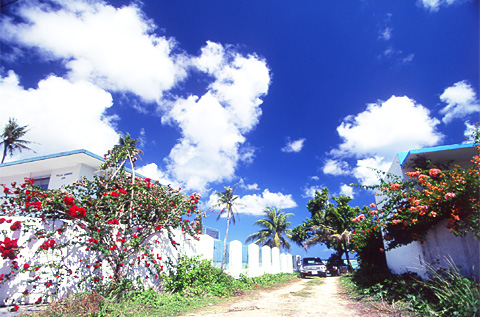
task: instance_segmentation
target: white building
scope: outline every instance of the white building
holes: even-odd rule
[[[447,267],[450,260],[459,267],[463,275],[480,279],[480,241],[470,233],[463,237],[455,237],[446,227],[447,219],[428,232],[424,244],[415,241],[405,246],[398,247],[386,252],[386,258],[388,266],[393,273],[401,274],[408,271],[417,273],[423,277],[427,277],[427,265]],[[467,166],[474,155],[478,154],[474,145],[470,143],[426,148],[398,153],[390,168],[389,173],[408,179],[405,173],[415,171],[415,167],[423,161],[429,160],[433,163],[453,167],[453,164],[461,166]],[[381,197],[377,197],[377,204],[380,204]]]
[[[35,185],[45,188],[52,189],[56,189],[66,184],[71,184],[82,177],[92,178],[98,172],[100,164],[104,162],[103,158],[86,150],[76,150],[11,162],[0,164],[0,184],[4,184],[9,186],[12,182],[22,183],[25,178],[31,178],[35,180]]]

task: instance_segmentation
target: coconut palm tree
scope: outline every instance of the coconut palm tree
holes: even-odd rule
[[[217,218],[217,222],[221,217],[222,215],[226,214],[227,220],[225,238],[224,237],[223,254],[221,268],[223,271],[226,257],[226,246],[229,228],[230,222],[233,222],[234,225],[236,223],[234,206],[240,204],[236,200],[240,197],[234,194],[235,188],[236,190],[237,184],[233,188],[229,187],[224,187],[224,192],[215,192],[218,197],[217,202],[213,207],[224,207],[220,212]]]
[[[27,126],[22,126],[18,125],[15,118],[9,118],[9,120],[5,127],[3,132],[0,136],[3,140],[0,144],[3,144],[4,148],[1,164],[2,162],[3,164],[8,152],[12,157],[14,152],[14,151],[18,150],[20,152],[23,150],[29,150],[34,151],[25,145],[33,142],[29,141],[20,139],[28,132]]]
[[[290,245],[286,238],[291,239],[292,235],[292,230],[287,228],[292,224],[286,220],[294,214],[290,213],[286,214],[278,209],[266,207],[265,212],[267,216],[263,219],[258,220],[253,224],[265,228],[247,237],[246,242],[250,242],[251,241],[256,244],[266,245],[272,247],[283,248],[290,251]]]

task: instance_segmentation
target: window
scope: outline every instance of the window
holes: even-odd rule
[[[50,180],[50,176],[42,176],[44,177],[40,177],[34,178],[34,185],[40,187],[44,189],[48,189],[49,182]]]

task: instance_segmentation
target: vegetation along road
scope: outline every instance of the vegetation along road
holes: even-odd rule
[[[339,283],[339,277],[329,277],[327,278],[314,278],[298,279],[281,287],[268,291],[256,292],[250,293],[239,300],[221,303],[184,316],[280,316],[390,316],[378,312],[361,304],[349,299],[341,290]]]

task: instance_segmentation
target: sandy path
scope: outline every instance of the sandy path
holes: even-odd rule
[[[283,316],[355,316],[389,316],[371,310],[354,301],[349,300],[341,294],[338,282],[339,277],[330,277],[321,279],[325,282],[322,284],[315,283],[315,278],[299,279],[290,284],[276,290],[260,292],[237,301],[224,303],[206,308],[201,311],[185,315],[186,316]]]

